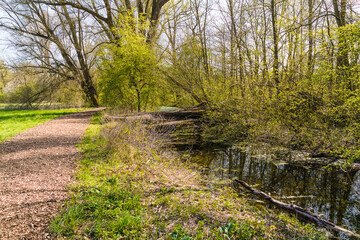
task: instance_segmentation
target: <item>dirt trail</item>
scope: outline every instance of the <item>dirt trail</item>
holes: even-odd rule
[[[78,150],[75,146],[81,139],[92,115],[101,109],[96,109],[63,116],[54,120],[50,121],[19,134],[10,140],[0,144],[0,239],[52,239],[47,230],[50,218],[58,212],[58,207],[67,196],[67,191],[66,186],[73,182],[72,176],[76,167],[75,160],[79,157]]]

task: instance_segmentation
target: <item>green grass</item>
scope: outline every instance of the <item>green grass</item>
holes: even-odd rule
[[[245,197],[241,197],[232,188],[209,188],[208,183],[198,171],[192,166],[179,160],[175,152],[164,151],[154,133],[149,133],[144,125],[133,123],[124,123],[100,125],[94,120],[88,129],[85,137],[79,145],[83,153],[76,176],[77,182],[71,187],[72,191],[70,198],[65,204],[60,213],[52,222],[50,229],[55,239],[183,239],[327,239],[326,233],[317,229],[313,226],[304,224],[286,214],[279,214],[264,206],[247,202]]]
[[[10,138],[15,135],[28,129],[63,115],[71,113],[80,111],[82,109],[67,109],[63,110],[0,110],[0,142]]]

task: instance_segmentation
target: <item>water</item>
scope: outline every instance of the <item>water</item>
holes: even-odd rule
[[[315,160],[308,162],[309,157],[304,153],[270,149],[263,147],[248,147],[243,148],[235,147],[224,149],[205,151],[196,151],[192,153],[192,159],[203,167],[203,173],[215,182],[219,183],[228,181],[235,178],[241,179],[258,189],[268,193],[275,198],[288,203],[293,203],[310,210],[328,220],[355,232],[360,233],[360,171],[347,173],[343,171],[332,168],[324,168],[318,164],[314,164]]]

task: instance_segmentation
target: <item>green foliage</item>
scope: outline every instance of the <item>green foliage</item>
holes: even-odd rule
[[[193,105],[201,103],[207,103],[210,101],[216,102],[216,98],[209,98],[210,93],[215,97],[222,93],[222,87],[228,88],[224,85],[210,72],[210,65],[204,61],[204,49],[201,48],[200,40],[195,35],[187,38],[183,44],[179,48],[179,52],[178,56],[172,56],[173,65],[166,68],[167,75],[171,75],[170,87],[182,97],[178,101],[184,105],[191,103]]]
[[[0,61],[0,102],[17,104],[24,108],[32,108],[36,105],[37,106],[45,102],[51,102],[56,104],[60,104],[68,106],[82,106],[85,102],[85,98],[82,94],[78,82],[70,81],[64,81],[57,76],[36,71],[25,63],[20,64],[19,68],[10,70],[4,66],[2,66]]]
[[[30,108],[38,99],[37,92],[41,89],[36,82],[30,82],[25,85],[22,85],[16,88],[17,89],[9,94],[8,93],[7,100],[9,102],[25,104],[27,108],[28,107]]]
[[[142,227],[141,211],[142,211],[139,197],[117,186],[116,182],[109,180],[95,188],[91,187],[79,190],[70,203],[69,201],[62,212],[62,217],[56,219],[52,223],[51,227],[53,232],[63,236],[73,236],[78,227],[82,226],[80,235],[89,237],[92,239],[116,239],[120,238],[133,239],[139,238],[139,234]]]
[[[226,91],[226,87],[231,82],[231,78],[224,80],[222,91],[213,83],[214,94],[208,94],[213,111],[209,115],[209,124],[205,132],[210,135],[210,139],[218,139],[222,141],[230,141],[237,140],[235,136],[249,137],[256,141],[264,141],[289,147],[304,149],[316,155],[321,154],[336,156],[348,159],[350,163],[360,160],[360,137],[359,133],[360,119],[360,61],[359,57],[360,49],[360,24],[356,23],[337,29],[331,42],[325,40],[316,50],[320,60],[311,75],[295,75],[290,72],[281,71],[281,83],[275,88],[263,85],[255,85],[256,78],[247,77],[246,81],[250,87],[241,90],[242,92],[230,91],[230,86]],[[339,56],[347,56],[348,62],[344,60],[340,61]],[[338,54],[330,54],[333,50]],[[335,41],[336,48],[332,49]]]
[[[17,134],[35,126],[43,123],[47,121],[63,115],[79,111],[82,109],[66,109],[64,110],[0,110],[0,142],[1,142]]]
[[[157,66],[157,61],[152,48],[146,41],[145,35],[148,30],[148,24],[143,18],[134,18],[128,14],[120,15],[119,24],[119,28],[116,30],[121,38],[114,44],[109,45],[102,51],[101,76],[99,84],[101,102],[105,104],[117,107],[122,107],[140,110],[149,107],[148,105],[154,105],[156,101],[156,94],[155,87],[159,82],[158,75],[156,70]]]
[[[80,106],[85,105],[86,101],[85,97],[81,90],[80,91],[80,87],[77,83],[73,82],[64,82],[58,87],[60,88],[56,90],[53,95],[54,101],[55,101],[64,105],[69,106]]]
[[[5,87],[9,80],[10,71],[9,70],[6,66],[2,60],[0,60],[0,102],[4,102],[6,98],[4,91]]]
[[[139,239],[143,225],[143,221],[141,217],[143,211],[140,200],[139,195],[124,189],[119,183],[117,178],[109,177],[97,176],[90,170],[96,166],[100,171],[98,163],[110,155],[108,151],[99,152],[103,143],[103,138],[92,138],[99,133],[99,127],[95,126],[90,128],[84,141],[80,144],[85,154],[82,160],[82,170],[79,172],[78,179],[88,180],[79,185],[74,188],[74,194],[71,200],[64,207],[59,217],[54,220],[51,225],[51,229],[54,234],[61,236],[76,236],[82,238],[87,237],[93,239],[117,239],[121,238],[130,239]],[[96,116],[92,123],[97,124],[100,116]],[[106,167],[105,163],[102,167]]]

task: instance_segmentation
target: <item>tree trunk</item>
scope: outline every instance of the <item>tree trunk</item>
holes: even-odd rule
[[[95,107],[99,105],[97,98],[97,92],[91,80],[92,79],[85,79],[81,81],[81,87],[84,93],[88,103],[92,106]]]
[[[313,27],[313,23],[312,23],[314,15],[313,11],[314,1],[315,0],[308,0],[308,8],[309,13],[308,26],[308,32],[309,36],[308,43],[309,44],[308,51],[307,70],[307,74],[308,78],[310,78],[312,74],[314,66],[313,55],[314,42]]]
[[[150,20],[150,26],[147,38],[147,42],[151,44],[154,43],[158,27],[159,21],[160,16],[162,7],[168,2],[170,1],[168,0],[153,0],[152,3],[152,8]]]
[[[139,113],[141,110],[141,94],[139,89],[136,89],[137,95],[137,109]]]
[[[87,101],[90,105],[95,107],[99,105],[97,98],[97,92],[93,82],[93,79],[90,72],[88,64],[86,60],[86,54],[84,51],[83,46],[85,45],[85,41],[82,36],[82,25],[80,16],[80,12],[78,12],[77,25],[75,24],[67,10],[67,6],[62,6],[62,10],[63,10],[62,14],[66,19],[69,26],[71,39],[77,55],[78,63],[80,66],[78,69],[82,76],[81,86],[83,91],[85,94]],[[109,7],[107,4],[107,8]]]
[[[279,77],[279,52],[278,41],[279,43],[277,28],[277,21],[276,4],[276,0],[271,0],[271,19],[273,35],[273,49],[274,53],[273,68],[273,78],[276,86],[277,88],[280,82]]]
[[[346,40],[344,36],[342,36],[339,32],[338,40],[338,44],[339,48],[338,49],[337,62],[337,66],[340,71],[343,67],[347,67],[349,64],[348,56],[348,52],[345,46],[346,46]],[[339,0],[333,0],[334,13],[337,25],[340,28],[345,26],[346,24],[346,12],[347,0],[340,0],[340,7],[338,1]]]

